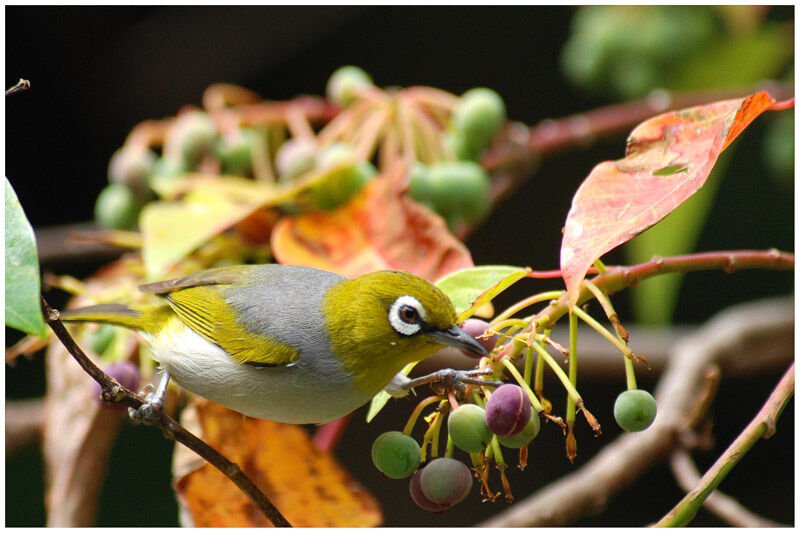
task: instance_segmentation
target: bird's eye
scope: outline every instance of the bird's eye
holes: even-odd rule
[[[419,318],[418,312],[413,308],[409,306],[405,305],[400,308],[398,315],[400,319],[409,324],[412,324],[417,322]]]
[[[414,335],[420,332],[426,319],[425,309],[417,299],[408,295],[398,297],[389,308],[388,317],[389,321],[394,330],[401,335],[406,336]]]

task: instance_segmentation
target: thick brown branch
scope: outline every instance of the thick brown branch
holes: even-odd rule
[[[168,415],[161,413],[157,423],[162,429],[166,437],[181,443],[192,450],[219,470],[237,485],[276,527],[291,527],[291,525],[281,513],[255,484],[247,478],[236,464],[228,460],[210,446],[184,428]],[[145,401],[128,389],[122,386],[114,379],[106,374],[90,360],[73,339],[59,318],[58,311],[52,309],[42,297],[42,309],[46,320],[53,331],[65,347],[86,373],[102,386],[104,399],[138,409]]]

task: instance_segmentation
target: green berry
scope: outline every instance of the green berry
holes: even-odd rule
[[[374,442],[372,448],[372,459],[374,464],[382,473],[391,478],[399,479],[409,477],[419,466],[421,449],[417,442],[410,436],[398,431],[392,431],[381,434]]]
[[[484,409],[474,404],[463,404],[449,414],[447,424],[448,432],[455,446],[464,451],[471,453],[481,452],[491,440],[492,434],[485,420],[485,413]]]
[[[479,153],[489,145],[505,123],[506,117],[505,105],[501,97],[494,91],[487,88],[474,88],[463,94],[458,102],[451,118],[451,123],[456,134],[456,151],[462,150],[468,153],[475,152]],[[465,144],[462,148],[458,148],[458,142]]]
[[[105,228],[130,230],[135,227],[142,205],[131,190],[123,184],[113,183],[105,187],[98,196],[95,206],[95,219],[99,225]]]
[[[317,164],[317,149],[316,145],[312,140],[292,138],[283,143],[278,150],[275,157],[275,166],[281,181],[286,181],[312,170]]]
[[[540,430],[540,420],[538,414],[533,413],[529,421],[520,433],[509,437],[502,437],[498,436],[498,442],[505,447],[514,449],[521,448],[529,444],[538,434]]]
[[[142,202],[148,200],[152,194],[147,185],[150,176],[157,158],[154,152],[145,146],[135,145],[124,145],[113,154],[108,164],[108,179],[110,183],[116,183],[124,185],[130,188]]]
[[[438,213],[447,218],[462,218],[466,221],[474,224],[483,220],[489,212],[491,205],[489,197],[489,177],[485,169],[475,162],[463,161],[452,162],[444,161],[431,166],[429,170],[429,175],[433,191],[432,203]]]
[[[319,155],[317,163],[320,168],[328,168],[356,161],[354,148],[351,144],[342,142],[333,142],[323,149]]]
[[[427,498],[436,503],[453,505],[463,500],[468,495],[473,483],[471,473],[468,467],[458,460],[443,457],[435,459],[425,466],[420,476],[420,487],[422,492]]]
[[[250,128],[243,128],[238,130],[232,135],[218,139],[215,149],[215,153],[221,164],[223,173],[228,175],[247,176],[251,174],[252,170],[252,157],[254,149],[259,141],[259,136],[257,132]]]
[[[647,429],[652,423],[656,415],[657,409],[655,400],[651,394],[644,390],[635,389],[625,391],[618,396],[614,405],[614,416],[619,426],[627,432],[637,432]]]
[[[312,192],[311,203],[314,208],[320,210],[332,210],[345,203],[369,181],[377,174],[377,170],[370,162],[364,161],[359,162],[354,158],[352,146],[342,143],[334,143],[321,152],[318,158],[318,166],[323,169],[327,168],[332,169],[321,184]]]
[[[408,193],[411,198],[421,203],[425,204],[429,203],[433,196],[433,188],[430,179],[429,170],[427,166],[417,161],[416,160],[412,166],[409,178],[409,186]]]
[[[482,153],[487,147],[489,145],[478,142],[471,142],[464,133],[458,131],[450,132],[450,135],[448,141],[453,152],[457,159],[463,161],[477,161]]]
[[[150,187],[161,194],[163,188],[168,187],[184,174],[188,172],[188,168],[183,159],[164,155],[157,159],[153,167],[153,171],[148,182]]]
[[[421,470],[413,474],[409,482],[409,491],[413,501],[421,508],[436,513],[440,513],[452,506],[449,504],[443,504],[435,502],[426,497],[422,491],[420,479],[422,472]]]
[[[182,158],[190,168],[194,168],[205,156],[212,153],[218,134],[215,122],[209,115],[200,111],[192,111],[178,116],[165,136],[164,147],[164,152],[171,157]]]
[[[343,66],[336,70],[331,76],[328,81],[326,89],[326,93],[329,99],[342,106],[346,106],[354,102],[356,98],[354,90],[361,87],[373,85],[372,79],[365,71],[358,67],[354,66]]]

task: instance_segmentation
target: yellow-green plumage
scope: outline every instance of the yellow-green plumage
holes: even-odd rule
[[[429,283],[419,284],[420,278],[406,272],[394,271],[381,271],[335,285],[326,295],[323,309],[334,353],[338,354],[347,368],[355,377],[357,386],[366,390],[379,390],[408,363],[430,356],[441,348],[441,344],[429,337],[423,336],[402,337],[393,330],[387,318],[387,313],[394,300],[401,294],[412,294],[428,311],[428,323],[438,329],[444,329],[455,324],[456,314],[451,302],[439,289]]]

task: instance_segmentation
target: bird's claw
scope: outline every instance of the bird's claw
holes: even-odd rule
[[[152,425],[156,424],[164,409],[164,402],[163,397],[157,397],[154,393],[150,392],[145,397],[145,402],[139,407],[135,409],[131,408],[128,409],[129,417],[136,423],[142,423],[146,425]]]
[[[136,423],[143,423],[147,425],[156,425],[163,412],[165,404],[165,394],[170,378],[169,373],[165,370],[155,392],[149,383],[139,394],[146,394],[144,403],[136,409],[129,408],[129,417]]]
[[[445,395],[451,390],[462,393],[466,390],[466,385],[489,386],[497,387],[503,384],[501,382],[481,379],[477,376],[481,376],[492,374],[493,370],[488,368],[484,369],[458,370],[447,368],[409,381],[406,386],[407,389],[412,389],[417,386],[422,384],[429,383],[434,393],[441,395]]]

